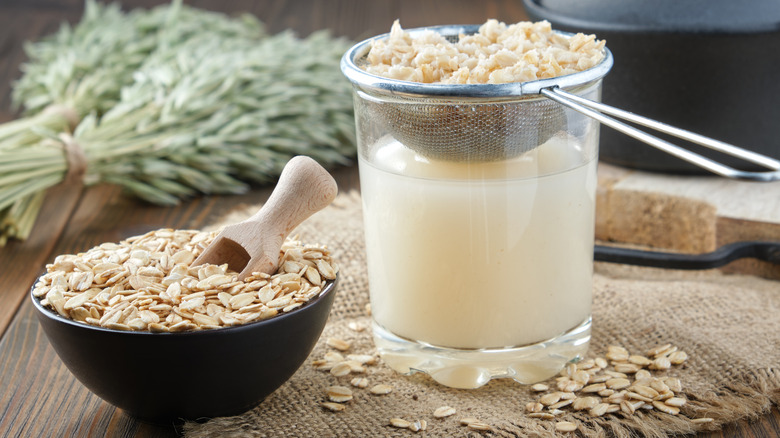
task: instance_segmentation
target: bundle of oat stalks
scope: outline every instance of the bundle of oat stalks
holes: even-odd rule
[[[234,18],[181,5],[181,1],[149,10],[121,11],[118,6],[106,6],[87,0],[83,19],[75,27],[63,26],[57,34],[25,47],[30,61],[23,66],[24,76],[14,85],[14,101],[24,109],[24,118],[0,126],[0,246],[9,238],[26,239],[32,227],[47,189],[67,179],[86,184],[105,182],[120,185],[133,195],[156,204],[171,205],[193,195],[239,193],[246,190],[247,184],[271,182],[277,178],[284,164],[294,155],[307,154],[325,166],[346,162],[355,152],[351,92],[337,65],[350,43],[318,32],[302,40],[289,33],[267,36],[261,23],[249,16]]]

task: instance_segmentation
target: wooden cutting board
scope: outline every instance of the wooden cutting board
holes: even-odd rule
[[[736,181],[715,176],[678,176],[627,169],[601,162],[598,167],[599,183],[597,195],[596,238],[603,241],[688,253],[710,252],[722,245],[739,241],[754,240],[780,241],[780,182],[765,183]],[[725,271],[752,274],[780,280],[780,265],[744,258],[720,269]]]

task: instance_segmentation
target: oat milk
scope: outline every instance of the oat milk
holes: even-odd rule
[[[433,162],[422,157],[396,141],[385,137],[387,143],[376,148],[370,163],[361,158],[360,169],[372,310],[377,325],[403,338],[442,347],[465,349],[516,347],[537,343],[560,335],[584,322],[590,316],[596,161],[583,162],[575,140],[557,136],[535,150],[511,160],[487,163]]]

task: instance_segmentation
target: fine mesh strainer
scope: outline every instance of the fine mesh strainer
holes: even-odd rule
[[[452,161],[493,161],[517,156],[542,144],[564,127],[567,122],[562,106],[551,100],[535,98],[515,99],[511,102],[477,101],[466,99],[438,99],[434,97],[417,98],[408,96],[389,104],[386,98],[381,101],[372,101],[369,95],[363,95],[363,105],[371,106],[365,111],[378,123],[385,125],[395,138],[425,156],[434,159]]]
[[[383,125],[394,138],[424,156],[434,159],[452,161],[492,161],[514,157],[536,148],[558,132],[567,130],[568,121],[564,106],[574,110],[641,141],[721,176],[754,181],[780,181],[780,161],[772,158],[646,118],[577,95],[579,91],[599,82],[611,69],[613,61],[611,53],[605,48],[605,56],[601,63],[585,71],[555,78],[520,83],[451,85],[415,83],[385,78],[367,73],[361,67],[373,41],[389,35],[381,35],[356,44],[342,58],[342,71],[353,84],[365,103],[373,106],[369,112],[374,122]],[[621,119],[680,138],[770,169],[762,172],[750,172],[732,168],[649,134],[614,118]],[[479,26],[440,26],[407,31],[412,34],[433,30],[453,41],[460,35],[477,33]]]

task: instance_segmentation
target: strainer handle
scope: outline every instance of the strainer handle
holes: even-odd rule
[[[592,101],[567,92],[557,87],[540,89],[540,93],[555,101],[590,117],[614,129],[681,159],[721,176],[735,179],[766,182],[780,180],[780,161],[742,148],[678,128],[601,103]],[[661,139],[609,116],[618,118],[704,146],[717,151],[770,169],[770,171],[759,171],[755,172],[736,169]]]

